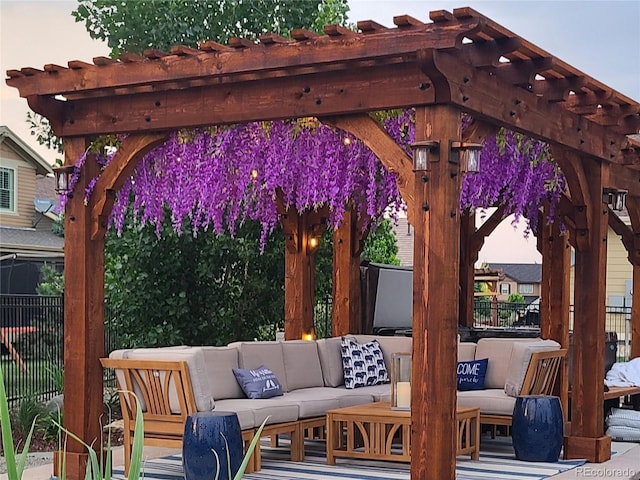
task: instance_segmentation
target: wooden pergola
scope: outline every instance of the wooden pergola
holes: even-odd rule
[[[428,24],[408,16],[394,17],[395,28],[386,28],[372,21],[358,22],[358,33],[336,26],[327,26],[323,36],[304,30],[294,30],[290,39],[270,34],[261,36],[258,43],[235,37],[225,45],[207,41],[197,49],[175,46],[170,53],[152,50],[142,56],[125,54],[116,60],[99,56],[90,63],[70,61],[66,67],[57,65],[8,71],[7,84],[17,88],[33,110],[48,118],[56,134],[64,139],[67,165],[72,165],[98,134],[128,133],[115,158],[103,172],[91,156],[83,167],[76,193],[67,204],[65,220],[65,426],[90,445],[99,435],[99,418],[102,408],[102,370],[98,359],[104,354],[104,234],[115,193],[145,153],[165,140],[169,132],[180,128],[312,116],[350,132],[370,146],[388,168],[395,172],[415,230],[414,260],[412,434],[412,479],[455,478],[456,338],[458,324],[468,322],[473,296],[473,261],[489,227],[476,229],[471,215],[459,212],[459,194],[462,175],[450,159],[450,141],[480,140],[502,126],[548,142],[568,180],[569,190],[560,207],[570,235],[561,235],[557,222],[537,232],[543,257],[542,336],[568,345],[570,245],[575,248],[575,309],[571,427],[565,441],[565,456],[599,462],[610,458],[610,438],[604,435],[602,377],[592,373],[604,370],[605,290],[607,227],[612,224],[628,250],[634,273],[632,357],[640,354],[640,152],[627,135],[638,133],[640,105],[569,65],[471,9],[430,12]],[[283,211],[287,241],[285,322],[287,338],[298,338],[309,325],[310,271],[312,263],[305,239],[315,220]],[[339,336],[357,327],[357,267],[362,237],[351,212],[336,236],[334,272],[336,313],[332,332]],[[438,140],[441,147],[426,171],[413,172],[412,161],[367,113],[376,110],[413,107],[416,111],[416,140]],[[620,222],[603,200],[603,188],[626,190],[631,227]],[[68,442],[67,469],[69,479],[83,479],[86,456],[80,443]],[[472,114],[478,128],[461,138],[460,112]],[[84,206],[82,190],[95,175],[100,177],[88,204]],[[563,372],[564,399],[568,376]]]

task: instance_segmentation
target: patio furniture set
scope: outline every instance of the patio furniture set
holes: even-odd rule
[[[182,448],[185,424],[190,415],[201,412],[222,411],[236,413],[245,445],[249,443],[262,423],[267,421],[261,434],[276,444],[278,435],[285,434],[291,438],[290,460],[303,462],[305,438],[326,438],[327,462],[334,463],[336,457],[357,457],[410,462],[411,411],[391,409],[391,389],[387,369],[395,352],[412,352],[412,338],[363,335],[351,335],[314,341],[235,342],[224,347],[190,347],[186,346],[118,350],[102,361],[104,368],[115,368],[124,420],[125,468],[128,472],[135,417],[135,399],[140,402],[144,417],[144,444]],[[463,343],[458,344],[459,362],[488,359],[484,388],[458,392],[457,425],[458,439],[456,453],[478,459],[480,423],[510,425],[516,399],[521,395],[551,394],[561,360],[567,354],[556,342],[537,339],[480,339],[477,344]],[[253,452],[248,472],[261,469],[260,447]]]

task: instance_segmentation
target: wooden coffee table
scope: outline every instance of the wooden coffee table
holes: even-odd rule
[[[334,465],[336,457],[356,458],[410,462],[411,416],[410,411],[392,410],[389,402],[378,402],[368,404],[329,410],[326,417],[327,441],[326,453],[328,465]],[[479,460],[480,428],[480,412],[478,407],[458,407],[456,412],[457,426],[457,455],[469,454],[473,460]]]

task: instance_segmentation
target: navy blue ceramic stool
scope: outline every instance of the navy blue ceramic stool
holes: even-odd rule
[[[218,480],[230,480],[228,473],[228,465],[231,465],[231,480],[238,471],[243,457],[243,444],[242,435],[237,415],[232,412],[200,412],[189,415],[185,424],[185,429],[183,439],[183,467],[185,480],[210,480],[215,478],[216,466],[216,459],[212,449],[218,454],[220,464]],[[229,461],[227,461],[227,450],[229,454]]]
[[[527,461],[554,462],[558,461],[563,443],[563,437],[564,423],[562,410],[559,398],[554,396],[532,395],[517,397],[514,409],[512,425],[512,437],[515,455],[518,460]]]

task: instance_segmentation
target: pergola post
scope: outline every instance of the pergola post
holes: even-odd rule
[[[570,266],[571,250],[568,236],[561,233],[557,220],[554,224],[542,223],[538,236],[543,259],[542,266],[541,300],[540,321],[540,334],[542,338],[555,340],[564,348],[568,348],[569,344],[570,277]],[[559,374],[559,393],[566,421],[568,417],[568,392],[569,388],[568,367],[568,360],[562,362]]]
[[[76,435],[87,444],[99,449],[101,434],[100,420],[103,402],[103,370],[99,360],[104,354],[104,235],[91,239],[92,223],[91,210],[84,205],[84,191],[88,183],[100,173],[100,168],[93,155],[88,155],[75,189],[66,206],[65,215],[65,244],[64,273],[65,282],[64,299],[64,394],[63,421],[64,427]],[[69,437],[62,451],[55,452],[54,474],[60,475],[56,470],[61,456],[65,456],[67,477],[73,479],[84,478],[88,455],[86,447]],[[73,165],[86,150],[88,143],[84,138],[65,139],[65,165]]]
[[[631,347],[630,358],[635,358],[640,357],[640,264],[633,264],[633,284],[632,301],[631,324]]]
[[[456,439],[456,376],[457,352],[456,344],[458,317],[460,236],[459,199],[460,182],[458,166],[450,163],[450,142],[460,140],[460,114],[456,109],[445,105],[416,109],[416,140],[438,140],[440,145],[438,161],[430,162],[430,171],[415,172],[413,312],[412,422],[411,437],[412,451],[420,453],[411,457],[411,478],[427,480],[455,479]]]
[[[577,247],[575,255],[575,272],[572,388],[571,431],[565,442],[565,459],[584,458],[591,462],[600,462],[608,460],[611,455],[611,438],[604,435],[604,391],[603,384],[605,348],[604,340],[605,324],[607,236],[608,230],[608,209],[602,200],[602,191],[605,181],[606,170],[602,164],[583,157],[586,189],[583,193],[585,197],[590,229],[576,232],[576,236],[586,236],[586,247]]]
[[[629,242],[624,242],[625,238],[623,235],[623,241],[628,252],[628,257],[633,269],[633,275],[631,323],[631,345],[630,358],[635,358],[640,357],[640,198],[635,196],[628,196],[626,202],[627,209],[631,221],[631,225],[629,233]]]
[[[315,250],[317,246],[312,246],[310,241],[315,223],[316,212],[299,213],[294,209],[290,209],[281,215],[285,238],[285,309],[284,314],[285,340],[301,339],[306,334],[313,332],[314,324],[315,272]]]
[[[334,233],[333,240],[333,299],[332,322],[332,336],[336,337],[352,333],[360,333],[362,324],[361,314],[360,256],[364,242],[364,236],[354,208],[348,208],[345,212],[342,223]]]
[[[471,241],[475,228],[475,213],[468,210],[461,214],[460,239],[460,275],[459,322],[460,327],[473,327],[474,297],[475,270],[474,266],[478,258],[478,251],[474,249]]]

